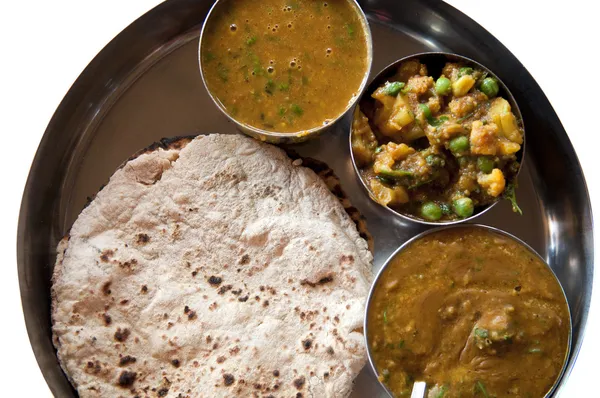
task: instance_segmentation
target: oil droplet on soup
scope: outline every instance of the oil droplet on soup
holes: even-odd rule
[[[205,29],[200,53],[204,78],[209,89],[232,117],[245,124],[268,131],[287,132],[297,132],[319,127],[338,117],[355,97],[368,67],[366,38],[363,25],[352,2],[348,0],[311,1],[307,0],[268,0],[264,1],[237,0],[226,3],[218,14],[213,17]]]

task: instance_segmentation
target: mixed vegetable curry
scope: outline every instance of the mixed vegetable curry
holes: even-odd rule
[[[428,76],[427,68],[416,59],[401,63],[395,75],[375,90],[367,100],[363,100],[355,112],[351,135],[353,156],[375,200],[410,216],[429,221],[447,221],[469,217],[479,208],[490,204],[502,195],[513,201],[513,209],[520,212],[514,198],[514,180],[519,168],[517,157],[523,143],[523,130],[512,111],[508,101],[498,96],[499,90],[498,82],[481,70],[458,63],[446,63],[438,79]]]
[[[352,0],[329,0],[325,1],[303,0],[237,0],[225,2],[221,12],[209,21],[203,36],[200,53],[203,73],[208,88],[231,116],[240,122],[263,130],[292,133],[313,129],[327,124],[342,114],[357,95],[369,67],[367,40],[363,23],[359,16],[358,9]]]
[[[524,246],[502,235],[475,227],[462,227],[433,233],[415,241],[393,259],[378,279],[369,307],[367,339],[378,375],[396,397],[410,396],[414,381],[427,381],[428,398],[474,397],[488,398],[505,397],[541,398],[548,392],[561,372],[568,349],[570,320],[566,301],[558,281],[544,263]]]

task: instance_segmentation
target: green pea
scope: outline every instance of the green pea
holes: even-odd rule
[[[499,91],[499,87],[497,81],[493,78],[489,77],[484,79],[480,86],[480,90],[489,98],[495,97],[498,93]]]
[[[470,198],[465,197],[457,199],[453,203],[453,210],[459,217],[464,218],[470,217],[474,211],[474,207],[473,202]]]
[[[436,203],[432,202],[427,202],[422,205],[421,210],[421,215],[426,219],[431,221],[435,221],[439,220],[442,216],[442,209]]]
[[[469,141],[468,137],[464,136],[460,136],[453,139],[449,142],[449,149],[454,153],[459,153],[467,151],[469,148]]]
[[[418,104],[419,107],[423,113],[426,119],[428,119],[432,117],[432,114],[430,109],[428,105],[426,104]]]
[[[439,78],[438,79],[435,84],[435,90],[437,94],[442,95],[446,95],[450,93],[451,91],[451,83],[449,79],[443,76]]]
[[[405,85],[405,83],[401,82],[386,82],[383,89],[383,93],[390,96],[397,96],[398,94]]]
[[[479,170],[487,174],[491,173],[494,167],[494,162],[491,158],[483,156],[481,156],[477,158],[477,166]]]

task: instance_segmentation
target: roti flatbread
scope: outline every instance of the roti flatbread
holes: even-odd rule
[[[372,256],[349,216],[318,175],[288,158],[281,149],[238,135],[215,134],[177,141],[165,148],[156,147],[127,162],[81,213],[67,237],[59,244],[52,289],[54,342],[61,365],[81,397],[250,397],[343,397],[350,394],[353,379],[367,361],[362,332],[363,309],[371,280]]]

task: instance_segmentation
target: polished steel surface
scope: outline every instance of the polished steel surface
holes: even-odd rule
[[[379,270],[375,278],[368,295],[364,320],[365,343],[367,348],[369,363],[373,372],[377,375],[377,369],[373,360],[369,343],[369,313],[373,295],[375,290],[379,287],[379,280],[387,266],[392,263],[392,260],[414,242],[430,234],[446,230],[461,228],[481,228],[506,237],[513,240],[522,245],[547,265],[549,270],[556,280],[561,288],[565,302],[569,303],[565,292],[557,276],[553,270],[546,262],[532,247],[522,240],[515,236],[505,231],[491,226],[479,224],[467,224],[443,226],[426,230],[408,240],[398,247],[382,265]],[[566,368],[571,349],[572,337],[572,327],[571,316],[569,307],[567,307],[569,318],[569,325],[568,346],[560,373],[545,397],[550,397],[559,384],[562,376]],[[393,395],[381,381],[382,388],[393,398]],[[424,382],[415,382],[415,387],[416,385]]]
[[[237,132],[236,126],[217,110],[202,83],[198,69],[198,35],[212,2],[197,0],[169,0],[161,4],[130,25],[103,49],[81,74],[60,104],[43,137],[34,160],[24,193],[20,215],[17,248],[19,279],[26,324],[34,353],[51,390],[58,397],[76,396],[59,366],[51,340],[50,305],[50,283],[57,242],[68,230],[90,196],[94,195],[118,166],[132,154],[163,137],[214,132]],[[508,203],[502,202],[478,218],[478,222],[506,230],[528,243],[550,264],[561,282],[569,301],[573,323],[572,352],[565,375],[569,375],[579,351],[587,319],[592,287],[593,255],[592,214],[583,174],[569,139],[543,92],[516,58],[490,34],[466,16],[441,1],[395,0],[370,0],[360,2],[370,22],[374,45],[373,70],[377,71],[400,57],[424,51],[443,51],[459,53],[492,68],[508,87],[519,104],[527,130],[528,148],[519,179],[519,202],[524,212],[523,217],[513,213]],[[325,136],[293,147],[298,152],[327,162],[338,175],[349,198],[365,217],[375,241],[374,270],[378,269],[398,246],[428,227],[395,217],[369,199],[354,172],[349,152],[347,134],[350,121],[347,115]],[[386,396],[367,365],[356,381],[353,397]]]
[[[367,17],[366,16],[356,0],[349,0],[358,15],[365,33],[367,44],[367,66],[364,77],[356,93],[345,109],[337,117],[326,124],[309,130],[300,131],[295,133],[283,133],[270,131],[261,129],[239,121],[229,114],[226,109],[218,98],[212,94],[208,88],[202,67],[201,48],[207,23],[203,23],[199,40],[198,57],[199,67],[202,81],[206,90],[218,109],[242,132],[259,140],[275,144],[290,144],[303,142],[309,139],[315,138],[326,132],[331,131],[335,128],[335,124],[353,107],[358,99],[362,94],[367,84],[370,74],[373,57],[373,49],[372,36]],[[228,1],[235,1],[233,0],[217,0],[210,10],[206,18],[206,22],[212,17],[219,14]]]
[[[424,52],[401,58],[393,62],[378,72],[370,82],[362,96],[357,102],[359,105],[365,96],[369,96],[379,87],[397,72],[398,68],[402,62],[415,59],[426,65],[430,76],[438,76],[446,62],[461,62],[466,65],[470,65],[487,73],[487,76],[494,77],[498,82],[500,90],[497,96],[504,98],[508,101],[517,120],[521,126],[524,126],[520,110],[511,92],[496,74],[488,68],[481,64],[469,58],[456,54],[445,52]],[[349,139],[350,151],[353,167],[362,185],[369,196],[374,202],[388,210],[394,215],[409,221],[431,226],[450,225],[457,224],[469,221],[485,213],[499,202],[502,198],[501,196],[489,205],[479,209],[471,216],[463,219],[448,221],[429,221],[415,217],[409,214],[398,211],[387,206],[380,205],[373,197],[367,183],[362,177],[356,163],[352,149],[352,132],[350,127]],[[526,134],[524,134],[521,150],[517,154],[517,160],[521,163],[525,153],[526,144]],[[520,167],[515,177],[517,178],[520,172]],[[350,114],[355,114],[353,110]]]

